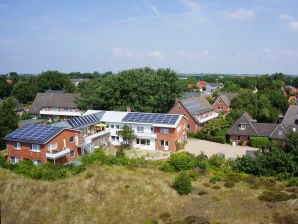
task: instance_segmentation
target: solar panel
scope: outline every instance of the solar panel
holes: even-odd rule
[[[144,113],[128,113],[122,120],[122,122],[127,122],[146,123],[165,124],[175,124],[179,117],[179,115],[167,114],[162,114]]]
[[[40,125],[31,124],[23,126],[23,127],[16,130],[6,136],[5,139],[16,141],[22,141],[35,142],[41,144],[43,143],[49,138],[62,130],[62,128],[50,126],[51,125]]]
[[[92,114],[88,115],[87,115],[79,117],[72,118],[67,120],[67,121],[70,125],[72,128],[76,128],[82,126],[90,124],[97,122],[98,122],[98,119],[96,115]]]

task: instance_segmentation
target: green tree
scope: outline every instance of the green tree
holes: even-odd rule
[[[7,98],[0,107],[0,145],[1,149],[5,148],[5,141],[4,141],[1,139],[14,130],[17,129],[18,125],[18,117],[15,111],[15,106],[16,108],[15,101],[14,102],[13,98]]]
[[[70,80],[66,75],[61,73],[57,71],[48,71],[44,72],[38,76],[38,91],[43,92],[50,89],[53,90],[63,90],[66,92],[74,92],[75,87],[71,84]]]
[[[37,89],[35,85],[33,83],[29,83],[29,81],[25,80],[19,80],[18,82],[14,84],[12,91],[12,94],[18,101],[22,103],[26,103],[29,101],[33,101],[37,93]]]
[[[122,128],[122,129],[117,131],[117,134],[123,138],[123,143],[125,148],[129,148],[130,147],[132,142],[136,137],[135,133],[134,135],[134,130],[129,126],[125,124]]]
[[[5,76],[1,76],[0,79],[0,98],[2,98],[9,97],[12,89],[12,85],[7,83],[6,81],[6,77]]]
[[[80,89],[81,97],[77,99],[79,105],[84,107],[92,102],[92,99],[96,99],[95,103],[91,105],[93,109],[114,110],[118,110],[122,111],[127,109],[129,106],[133,111],[152,112],[167,112],[171,107],[177,97],[179,97],[182,91],[181,85],[179,85],[178,78],[175,72],[174,72],[169,69],[161,69],[155,70],[148,68],[142,68],[140,69],[134,69],[123,71],[117,74],[104,77],[100,83],[92,83],[93,92],[88,95],[90,91],[85,89],[88,88],[88,84]]]

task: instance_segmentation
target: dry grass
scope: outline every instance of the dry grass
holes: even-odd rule
[[[214,189],[207,185],[210,176],[203,176],[193,183],[194,189],[189,196],[180,196],[170,187],[175,175],[162,172],[157,170],[140,168],[132,170],[124,167],[99,167],[91,168],[77,176],[62,180],[52,182],[31,180],[14,174],[4,169],[0,169],[0,198],[2,206],[2,223],[24,223],[28,224],[53,223],[71,223],[75,224],[88,223],[106,223],[110,224],[117,223],[143,223],[147,220],[161,220],[167,214],[167,220],[174,222],[183,221],[187,217],[204,217],[212,223],[274,223],[277,214],[295,214],[298,210],[298,204],[297,199],[270,204],[258,200],[258,196],[262,193],[264,189],[251,189],[248,183],[240,181],[232,188],[224,188],[224,180],[217,183],[220,189]],[[204,192],[203,196],[200,192]]]

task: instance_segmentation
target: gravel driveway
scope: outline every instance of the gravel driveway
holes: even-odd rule
[[[194,139],[188,138],[188,142],[185,146],[184,150],[180,150],[182,151],[186,151],[191,153],[197,155],[203,152],[209,157],[214,154],[220,153],[224,153],[226,159],[231,158],[237,158],[237,156],[241,156],[252,153],[253,151],[257,151],[259,149],[247,146],[233,146],[229,144],[222,144],[208,141],[204,140]]]

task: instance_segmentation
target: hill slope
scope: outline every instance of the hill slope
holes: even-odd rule
[[[257,196],[261,194],[262,188],[257,190],[253,189],[245,182],[238,182],[234,188],[225,188],[222,181],[216,184],[209,184],[209,176],[203,176],[193,183],[194,189],[191,195],[185,196],[179,196],[170,186],[175,175],[162,172],[157,170],[144,168],[130,169],[122,167],[111,167],[99,166],[90,168],[85,172],[77,176],[62,180],[52,182],[31,180],[14,174],[4,169],[0,169],[0,192],[2,223],[9,223],[81,223],[144,223],[148,220],[157,220],[163,217],[170,223],[184,219],[188,216],[195,216],[204,217],[212,223],[273,223],[283,219],[277,217],[292,214],[298,211],[298,204],[297,199],[283,202],[265,202],[258,200]],[[271,184],[269,188],[280,189],[279,184]],[[289,223],[296,218],[292,215],[287,223]]]

